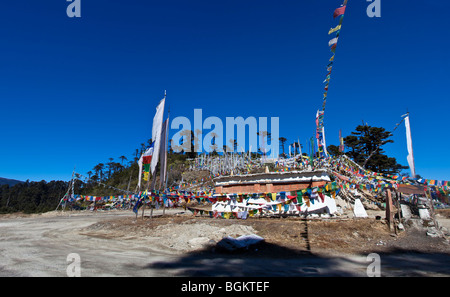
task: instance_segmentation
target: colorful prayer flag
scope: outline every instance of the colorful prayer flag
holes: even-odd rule
[[[143,155],[143,163],[144,165],[148,164],[152,164],[151,163],[154,147],[154,142],[152,142],[152,143],[148,149],[147,149]]]
[[[331,50],[334,54],[335,52],[335,51],[337,44],[336,43],[331,46]]]
[[[345,12],[346,6],[344,6],[337,8],[334,12],[333,17],[335,18],[339,16],[344,14]]]
[[[340,30],[341,29],[341,25],[336,26],[335,28],[331,28],[328,33],[329,35],[335,32]]]
[[[337,43],[338,39],[336,36],[335,38],[331,39],[328,44],[330,46],[331,46]]]

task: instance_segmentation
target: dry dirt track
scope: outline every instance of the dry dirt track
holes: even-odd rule
[[[162,244],[157,237],[142,237],[132,233],[121,237],[95,236],[86,232],[89,227],[96,223],[114,218],[131,218],[135,215],[130,211],[125,212],[83,213],[59,215],[45,215],[25,217],[0,217],[0,276],[48,276],[63,277],[67,276],[66,269],[71,262],[66,261],[69,253],[77,253],[81,260],[81,277],[108,276],[149,276],[281,276],[366,276],[367,266],[371,263],[367,261],[367,255],[323,256],[308,254],[296,254],[278,247],[278,254],[263,257],[250,254],[234,255],[206,252],[177,253]],[[450,258],[449,254],[397,253],[381,254],[381,276],[450,276]]]
[[[135,216],[130,210],[126,212],[96,213],[86,213],[67,216],[40,216],[0,220],[0,276],[67,276],[66,269],[71,262],[67,262],[67,256],[71,253],[76,253],[80,255],[81,263],[81,276],[153,276],[154,271],[141,267],[146,260],[155,261],[166,259],[171,256],[161,251],[154,251],[144,240],[111,240],[84,235],[79,231],[84,228],[101,220],[119,216]]]

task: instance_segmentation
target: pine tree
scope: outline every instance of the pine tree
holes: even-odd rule
[[[351,132],[352,135],[345,137],[344,140],[347,152],[345,154],[357,163],[365,168],[375,172],[391,174],[395,174],[399,173],[401,169],[407,169],[408,167],[397,163],[396,159],[392,157],[388,157],[385,153],[382,148],[386,143],[393,143],[393,140],[389,139],[392,135],[392,134],[381,127],[373,127],[366,125],[358,125],[355,132]],[[332,154],[339,155],[334,148],[337,146],[329,146],[328,149]]]

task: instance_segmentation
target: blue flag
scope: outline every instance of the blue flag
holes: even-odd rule
[[[139,206],[140,208],[142,197],[143,199],[143,195],[142,194],[136,203],[133,208],[133,212],[137,214],[138,212]]]

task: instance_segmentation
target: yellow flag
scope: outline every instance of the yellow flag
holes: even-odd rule
[[[309,197],[307,197],[303,196],[305,202],[308,207],[310,207],[310,201]]]
[[[331,28],[328,33],[329,34],[331,34],[341,29],[341,25],[336,26],[335,28]]]

